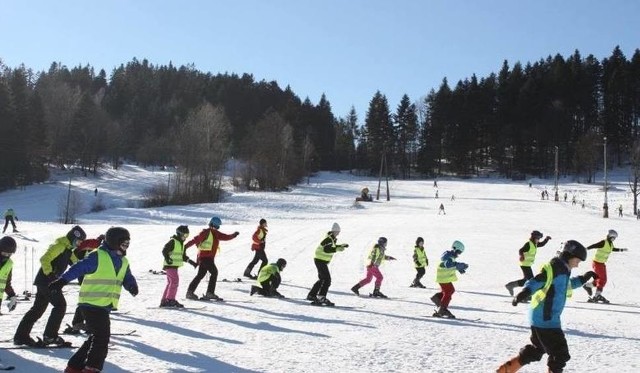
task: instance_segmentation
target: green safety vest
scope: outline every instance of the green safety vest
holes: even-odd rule
[[[609,243],[609,239],[605,239],[604,242],[604,246],[601,248],[597,249],[596,255],[595,256],[593,260],[596,262],[601,263],[606,263],[608,259],[609,256],[614,248],[613,243]]]
[[[184,249],[184,243],[175,238],[171,238],[174,242],[174,247],[169,257],[172,259],[172,264],[168,264],[165,259],[164,263],[163,261],[164,266],[180,267],[183,265]]]
[[[261,269],[260,270],[257,279],[258,284],[260,284],[265,281],[269,280],[273,275],[278,273],[280,272],[279,268],[276,264],[273,263],[266,265]]]
[[[324,246],[320,245],[316,248],[315,255],[315,259],[318,259],[323,261],[330,262],[335,252],[328,253],[324,251],[323,247]],[[332,247],[336,248],[335,240],[332,236],[328,234],[327,237],[331,239],[332,243]]]
[[[376,243],[370,252],[368,258],[368,264],[370,263],[375,266],[380,266],[385,259],[385,249],[381,249],[379,245],[377,244]]]
[[[531,241],[529,241],[529,249],[528,251],[524,253],[524,260],[520,262],[520,266],[530,267],[533,263],[534,262],[537,251],[537,246]]]
[[[206,239],[198,245],[197,244],[197,248],[201,251],[212,251],[212,247],[214,239],[211,230],[209,230],[209,233]]]
[[[80,288],[78,303],[88,304],[100,307],[105,307],[112,306],[113,309],[117,309],[123,281],[129,265],[128,261],[126,257],[122,257],[122,265],[119,272],[115,274],[115,269],[112,261],[108,253],[104,250],[97,250],[98,260],[98,265],[95,272],[85,276]]]
[[[414,249],[415,255],[416,255],[418,264],[415,265],[416,268],[423,268],[426,266],[426,262],[427,258],[425,250],[421,248],[417,245]]]
[[[546,274],[546,281],[544,286],[533,294],[531,300],[531,308],[534,308],[542,302],[545,298],[553,280],[553,269],[550,263],[546,263],[541,267],[541,271],[545,270]],[[567,290],[566,297],[569,298],[572,296],[572,290],[573,290],[571,286],[567,286]]]
[[[457,281],[457,270],[455,266],[451,268],[445,268],[440,265],[437,267],[436,282],[440,284],[445,283],[451,283],[455,281]]]
[[[13,261],[10,259],[8,259],[0,270],[0,299],[2,295],[3,294],[6,287],[8,277],[11,272],[13,265]]]

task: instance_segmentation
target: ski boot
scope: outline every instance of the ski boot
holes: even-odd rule
[[[351,289],[351,290],[355,295],[359,296],[360,294],[359,295],[359,290],[361,286],[358,284],[354,285]]]
[[[162,308],[170,307],[169,302],[169,300],[167,299],[162,299],[160,303],[159,307]],[[66,332],[65,330],[65,334],[67,334]]]
[[[375,288],[373,292],[373,293],[370,294],[371,297],[380,298],[388,298],[387,296],[380,292],[381,291],[377,288]]]
[[[67,327],[63,330],[63,334],[72,335],[77,335],[81,334],[83,324],[77,324],[77,326],[74,326],[67,324]]]
[[[68,342],[59,336],[53,337],[47,336],[43,336],[43,338],[41,342],[43,346],[48,346],[52,345],[57,346],[70,346],[72,342]]]
[[[514,373],[518,371],[522,366],[519,360],[519,356],[515,356],[508,361],[502,364],[496,371],[496,373]]]
[[[312,302],[313,305],[320,306],[335,306],[335,304],[329,300],[324,296],[319,296],[316,300]]]
[[[308,294],[306,298],[306,300],[314,302],[318,299],[316,295]]]
[[[430,298],[433,303],[438,307],[440,307],[441,303],[441,301],[442,293],[436,293]]]
[[[415,286],[413,287],[422,288],[427,288],[419,281],[415,281]]]
[[[38,341],[34,340],[34,339],[27,335],[28,336],[14,336],[13,340],[13,344],[17,346],[36,346],[38,345]]]
[[[63,373],[82,373],[83,371],[83,369],[81,368],[75,368],[68,365],[65,369]]]
[[[588,302],[591,303],[600,303],[607,304],[611,302],[608,300],[600,294],[595,294],[593,297],[589,298]]]
[[[505,287],[509,293],[512,298],[514,295],[514,289],[517,285],[517,282],[510,282],[506,284]]]
[[[441,306],[440,305],[439,309],[434,312],[433,317],[447,318],[454,319],[456,318],[448,309],[447,307]]]
[[[250,291],[250,296],[251,296],[257,293],[261,293],[260,292],[262,289],[260,287],[253,285],[252,285]]]
[[[257,279],[257,276],[252,275],[251,272],[251,268],[247,267],[244,272],[243,275],[245,277],[252,279]]]
[[[170,307],[180,308],[184,308],[184,305],[180,303],[175,299],[170,299],[172,300],[168,300]]]
[[[589,297],[591,297],[593,293],[593,284],[589,283],[585,283],[582,287],[587,293]]]
[[[193,300],[197,300],[200,298],[192,291],[187,291],[186,296],[187,299]]]
[[[223,301],[223,299],[216,295],[216,294],[212,292],[208,292],[199,299],[204,300],[208,300],[219,301]]]

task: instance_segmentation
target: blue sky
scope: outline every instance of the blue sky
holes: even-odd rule
[[[109,74],[113,68],[134,58],[147,59],[154,64],[194,64],[198,70],[211,72],[250,73],[258,80],[277,81],[282,88],[289,84],[301,100],[308,96],[314,104],[325,93],[336,116],[345,116],[353,104],[362,123],[370,100],[378,89],[387,96],[391,110],[395,111],[402,95],[406,93],[413,102],[437,87],[446,76],[451,85],[475,73],[479,78],[500,70],[503,60],[528,62],[559,53],[567,58],[576,48],[585,56],[592,54],[599,59],[609,56],[617,44],[629,58],[640,45],[640,1],[562,0],[511,1],[399,0],[326,0],[313,2],[286,0],[181,1],[123,0],[92,1],[70,0],[3,0],[0,4],[0,57],[9,68],[23,63],[36,71],[47,69],[54,60],[70,67],[89,64],[98,70],[103,67]]]

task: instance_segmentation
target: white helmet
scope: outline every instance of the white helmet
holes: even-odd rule
[[[336,222],[334,222],[331,229],[331,232],[335,233],[339,233],[341,230],[340,225]]]
[[[608,232],[607,236],[608,238],[612,238],[614,239],[618,237],[618,233],[615,230],[611,229]]]

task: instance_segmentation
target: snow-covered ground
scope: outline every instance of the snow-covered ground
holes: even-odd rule
[[[432,180],[390,181],[391,200],[387,202],[383,186],[380,201],[354,206],[354,198],[365,185],[376,194],[377,180],[336,173],[322,173],[284,193],[232,193],[223,203],[143,209],[136,208],[145,189],[157,182],[166,183],[171,172],[126,166],[117,171],[101,170],[99,179],[72,175],[71,184],[87,211],[99,197],[107,210],[79,215],[80,224],[92,238],[119,224],[133,233],[128,256],[141,290],[135,299],[123,291],[120,314],[112,314],[112,332],[137,330],[133,336],[114,336],[104,372],[490,372],[527,343],[529,334],[525,305],[513,307],[503,284],[521,277],[516,253],[534,228],[553,238],[548,245],[538,250],[536,268],[555,254],[565,240],[576,239],[587,246],[604,238],[608,229],[618,230],[617,246],[630,248],[628,252],[612,254],[608,263],[609,281],[604,293],[612,305],[589,304],[584,290],[575,291],[562,316],[572,358],[566,372],[636,372],[640,370],[640,293],[636,292],[640,269],[640,260],[634,243],[640,241],[640,224],[631,213],[632,203],[624,172],[614,177],[609,195],[610,219],[601,218],[603,195],[601,185],[560,183],[560,196],[568,192],[568,202],[541,201],[540,192],[546,188],[552,194],[551,181],[533,180],[533,184],[492,179],[438,181],[440,199],[436,199]],[[216,259],[220,279],[240,277],[251,258],[250,240],[260,218],[268,219],[267,254],[271,262],[283,256],[288,262],[281,291],[288,299],[269,299],[247,294],[252,282],[218,283],[217,293],[229,302],[212,304],[183,300],[187,285],[196,273],[189,265],[181,269],[178,299],[188,306],[206,306],[202,309],[181,311],[157,309],[166,279],[148,271],[161,269],[161,249],[179,224],[189,224],[192,236],[205,227],[212,215],[222,217],[221,232],[241,232],[235,240],[224,242]],[[59,174],[56,182],[0,193],[0,211],[13,206],[19,217],[18,251],[14,258],[13,284],[16,291],[31,290],[32,269],[37,272],[40,256],[54,239],[65,234],[71,226],[58,224],[59,206],[68,192],[69,175]],[[460,275],[450,309],[458,317],[474,321],[434,319],[430,296],[438,290],[434,280],[438,258],[456,239],[463,241],[467,249],[460,259],[470,265],[466,274]],[[346,251],[336,254],[330,266],[333,280],[328,299],[348,308],[317,308],[302,300],[316,279],[313,252],[334,221],[343,227],[338,241],[351,244]],[[399,260],[384,263],[382,291],[392,298],[384,300],[354,296],[348,289],[364,276],[364,262],[367,252],[380,235],[389,238],[388,253]],[[8,350],[0,350],[0,359],[23,372],[60,372],[73,350]],[[415,274],[411,258],[415,237],[424,236],[430,264],[423,282],[428,289],[408,288]],[[23,302],[10,314],[3,301],[0,327],[5,338],[11,338],[30,302]],[[70,285],[65,288],[69,312],[74,311],[79,287]],[[521,373],[546,371],[545,359],[522,368]],[[35,325],[32,336],[41,335],[48,313]],[[590,269],[590,260],[573,272],[578,275]],[[64,336],[78,346],[83,337]],[[623,203],[625,217],[619,218],[616,207]],[[437,215],[441,201],[446,209],[446,215]],[[205,292],[206,277],[197,292]],[[575,193],[578,205],[570,204]],[[187,253],[195,259],[194,248]],[[372,284],[361,291],[372,291]],[[63,323],[72,321],[70,313]]]

